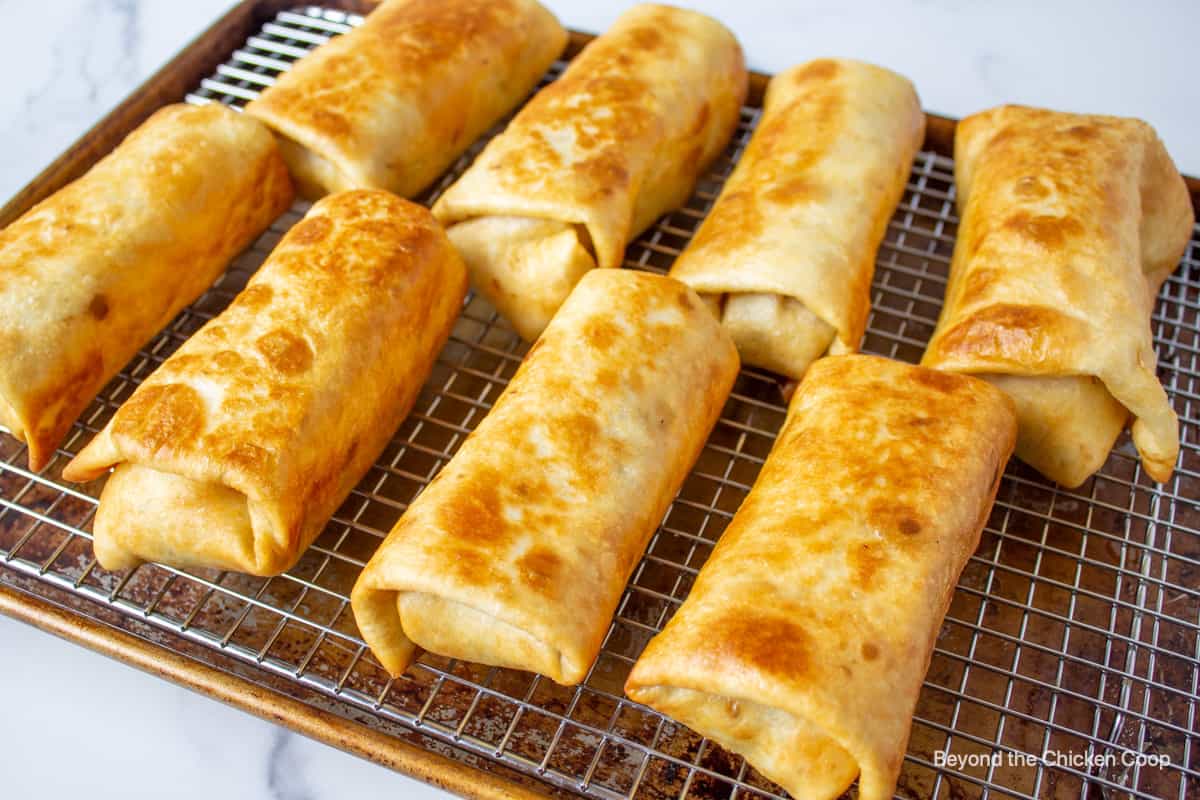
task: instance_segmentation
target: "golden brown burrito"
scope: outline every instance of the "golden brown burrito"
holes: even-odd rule
[[[88,481],[115,467],[103,490],[94,525],[94,550],[103,567],[119,570],[149,559],[181,566],[217,567],[260,575],[278,574],[292,566],[378,455],[409,410],[456,317],[466,290],[466,269],[428,210],[379,190],[356,190],[323,198],[282,240],[234,303],[190,338],[143,383],[99,434],[63,471],[68,480]]]
[[[426,188],[473,142],[525,98],[564,48],[568,35],[552,14],[534,0],[386,0],[357,28],[326,43],[301,60],[245,108],[247,113],[267,123],[279,134],[282,152],[302,192],[310,197],[351,188],[382,188],[410,198]]]
[[[28,444],[30,469],[42,470],[80,413],[140,347],[213,283],[235,256],[253,241],[292,202],[292,187],[268,129],[219,104],[201,108],[174,104],[156,112],[88,172],[27,212],[0,233],[0,421],[16,438]]]
[[[366,643],[391,674],[400,675],[418,646],[440,654],[487,664],[539,672],[562,684],[579,683],[593,662],[627,579],[718,418],[739,366],[735,347],[693,292],[673,279],[632,271],[600,270],[585,275],[532,350],[497,403],[449,463],[409,507],[359,577],[352,594],[353,612]]]
[[[835,354],[857,351],[867,323],[875,258],[893,211],[903,195],[913,159],[923,140],[925,118],[911,82],[886,69],[851,60],[819,59],[778,74],[768,86],[762,118],[752,140],[694,239],[673,267],[670,275],[690,285],[717,310],[745,362],[799,379],[813,360],[828,352]]]
[[[722,151],[737,124],[748,81],[741,48],[729,30],[704,15],[665,6],[638,5],[621,16],[607,33],[592,42],[574,59],[562,77],[536,95],[501,135],[491,141],[472,167],[439,200],[433,209],[466,261],[473,285],[506,317],[521,336],[532,341],[541,332],[583,273],[595,267],[620,268],[626,244],[659,216],[685,203],[697,179]]]
[[[672,620],[648,645],[628,677],[626,693],[738,753],[797,798],[836,798],[860,775],[858,796],[864,800],[891,799],[906,748],[912,716],[937,635],[961,570],[976,547],[1017,433],[1012,401],[982,380],[928,370],[873,356],[846,355],[815,361],[790,404],[786,422],[757,480]]]
[[[1178,421],[1155,372],[1157,362],[1149,322],[1159,287],[1179,262],[1195,222],[1187,188],[1152,127],[1138,120],[1005,106],[971,116],[959,123],[955,144],[956,182],[961,217],[944,307],[922,363],[939,369],[978,374],[1004,389],[1015,400],[1021,425],[1016,454],[1049,478],[1075,488],[1102,466],[1129,416],[1133,415],[1132,436],[1146,472],[1158,482],[1169,479],[1179,450]]]

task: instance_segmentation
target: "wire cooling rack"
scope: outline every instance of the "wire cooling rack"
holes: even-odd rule
[[[744,369],[720,421],[625,590],[600,656],[582,686],[570,690],[534,675],[425,656],[403,677],[391,681],[363,645],[350,613],[347,595],[361,568],[412,498],[451,456],[513,375],[527,347],[481,298],[471,296],[413,412],[377,462],[293,571],[273,579],[145,565],[128,574],[107,573],[94,562],[88,530],[101,484],[63,484],[60,470],[152,370],[205,321],[221,311],[307,206],[298,203],[234,263],[220,282],[146,346],[87,410],[48,470],[37,476],[25,469],[26,453],[11,437],[0,437],[0,581],[38,581],[86,602],[95,617],[116,616],[188,644],[190,656],[212,664],[232,664],[324,708],[488,770],[500,766],[538,780],[550,792],[569,790],[600,798],[771,797],[783,794],[739,757],[622,695],[624,678],[643,646],[677,608],[758,471],[786,414],[781,385],[770,374]],[[920,699],[899,787],[899,797],[1200,797],[1200,769],[1196,766],[1200,595],[1200,246],[1194,237],[1183,263],[1164,287],[1153,320],[1160,375],[1182,422],[1182,457],[1172,480],[1159,487],[1145,477],[1125,436],[1103,469],[1076,492],[1056,487],[1016,461],[1010,465],[978,551],[966,567],[940,635]],[[915,363],[934,328],[956,229],[951,161],[922,152],[878,258],[865,350]],[[239,108],[306,51],[361,21],[344,13],[312,7],[279,14],[187,98],[192,103],[222,102]],[[730,149],[685,208],[667,216],[629,247],[625,267],[665,272],[692,235],[757,122],[758,110],[747,108]],[[481,146],[464,155],[425,200],[430,202],[463,171]]]

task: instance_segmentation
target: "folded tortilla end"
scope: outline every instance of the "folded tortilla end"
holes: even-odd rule
[[[461,602],[429,592],[396,592],[396,605],[406,637],[420,647],[445,656],[499,667],[533,671],[545,675],[561,685],[576,685],[584,678],[590,663],[572,663],[563,652],[529,631]]]
[[[45,435],[40,436],[35,432],[31,436],[23,429],[16,428],[11,430],[12,434],[17,440],[25,445],[27,450],[28,468],[35,473],[40,473],[48,465],[54,454],[55,450],[53,443],[53,438]]]
[[[107,467],[101,468],[93,467],[90,463],[82,462],[78,454],[74,459],[65,466],[62,472],[62,476],[64,480],[74,483],[84,483],[89,482],[98,478],[107,470]]]
[[[553,220],[516,216],[487,216],[465,220],[451,226],[446,233],[467,266],[472,284],[510,323],[521,337],[531,342],[538,337],[583,275],[596,267],[596,262],[586,245],[582,226]]]
[[[367,581],[357,581],[351,591],[351,603],[354,620],[363,639],[372,653],[392,678],[399,678],[417,656],[417,647],[405,634],[397,604],[397,591],[376,588]]]
[[[99,478],[121,459],[113,445],[107,427],[96,436],[63,468],[62,476],[65,480],[76,483],[85,483]]]
[[[144,559],[122,546],[115,537],[95,534],[93,541],[93,552],[97,562],[104,570],[111,572],[120,572],[134,569],[144,563]],[[100,524],[98,521],[94,526],[94,534]]]
[[[20,440],[25,442],[28,450],[28,465],[31,472],[39,473],[47,467],[54,454],[54,448],[47,443],[37,438],[27,440],[17,437]]]
[[[795,797],[831,800],[840,796],[850,787],[860,772],[859,759],[818,724],[804,717],[742,697],[727,696],[703,690],[667,684],[643,684],[638,682],[636,665],[625,688],[626,694],[634,700],[668,715],[726,748],[744,755],[760,773],[784,788]]]
[[[1157,483],[1165,483],[1169,481],[1174,473],[1174,460],[1166,461],[1153,461],[1146,458],[1143,453],[1142,460],[1142,465],[1145,472]]]
[[[721,322],[734,341],[743,362],[770,370],[790,378],[801,379],[813,361],[829,351],[836,338],[835,328],[810,310],[803,302],[793,297],[763,292],[740,292],[727,295],[722,309]]]
[[[125,569],[146,560],[186,567],[228,569],[262,577],[278,574],[289,566],[269,535],[258,535],[269,526],[269,520],[257,519],[246,494],[218,482],[199,480],[123,461],[115,467],[102,492],[93,528],[96,557],[106,569]]]
[[[55,454],[57,442],[62,441],[70,422],[56,427],[37,429],[37,419],[30,419],[18,410],[0,393],[0,424],[7,428],[11,436],[26,446],[29,469],[36,473],[41,472],[49,463]]]
[[[1131,428],[1131,436],[1139,453],[1143,469],[1157,483],[1165,483],[1172,477],[1179,452],[1179,439],[1177,434],[1172,438],[1167,438],[1163,442],[1142,418],[1136,418]],[[1178,425],[1176,417],[1174,424]],[[1166,447],[1160,447],[1165,442]]]
[[[329,160],[320,156],[312,149],[291,138],[287,135],[276,131],[275,138],[279,152],[289,170],[296,190],[304,199],[315,202],[328,193],[356,188],[370,188],[361,181],[356,181],[347,175],[335,164]],[[264,120],[276,124],[275,120],[268,120],[264,114]]]
[[[3,393],[0,393],[0,425],[4,426],[14,438],[23,443],[26,442],[25,429],[25,424],[20,415],[10,403]]]
[[[1129,416],[1128,410],[1112,396],[1102,381],[1089,375],[1027,375],[996,373],[975,374],[1000,389],[1013,401],[1020,423],[1015,453],[1017,457],[1063,487],[1075,489],[1104,465]]]

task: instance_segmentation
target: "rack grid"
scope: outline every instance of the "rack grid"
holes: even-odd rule
[[[126,574],[104,572],[93,560],[89,529],[102,481],[78,487],[61,481],[61,468],[106,422],[137,385],[186,338],[225,307],[307,205],[299,202],[234,263],[219,282],[141,351],[85,412],[47,471],[29,473],[23,445],[0,436],[0,581],[36,580],[87,602],[97,615],[116,613],[200,646],[190,656],[232,659],[253,673],[297,688],[314,708],[330,706],[361,724],[400,733],[418,744],[479,766],[499,765],[536,780],[551,793],[576,792],[599,798],[776,797],[784,794],[739,757],[621,694],[624,678],[644,645],[685,598],[695,576],[752,483],[785,416],[784,387],[772,374],[745,368],[705,449],[629,581],[596,663],[580,687],[564,688],[535,675],[424,655],[401,679],[391,680],[363,646],[346,599],[357,574],[406,506],[456,450],[514,373],[527,347],[483,299],[471,295],[412,413],[297,567],[269,580],[227,572],[180,570],[148,563]],[[1163,287],[1153,319],[1159,374],[1181,420],[1182,451],[1175,475],[1160,487],[1143,474],[1127,434],[1099,473],[1074,492],[1052,485],[1016,460],[1010,464],[980,545],[961,577],[921,694],[897,796],[951,798],[1200,797],[1197,715],[1200,667],[1200,229],[1177,270]],[[923,151],[878,256],[865,351],[917,362],[937,320],[956,228],[952,161]],[[362,21],[343,12],[311,6],[279,13],[186,98],[241,107],[310,49]],[[627,248],[625,267],[665,272],[689,240],[752,133],[760,111],[746,107],[733,143],[685,207],[663,218]],[[429,204],[465,169],[489,137],[485,135],[422,200]],[[1140,762],[1136,754],[1170,757],[1167,767]],[[553,80],[565,65],[558,62],[544,79]]]

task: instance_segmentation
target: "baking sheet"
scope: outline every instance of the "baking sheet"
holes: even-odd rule
[[[83,617],[112,620],[204,663],[274,686],[307,704],[478,767],[527,776],[534,785],[604,797],[771,797],[781,793],[744,762],[689,730],[624,698],[620,688],[635,657],[687,594],[694,576],[748,490],[785,415],[781,385],[770,374],[745,369],[702,456],[652,541],[624,594],[597,663],[582,686],[571,690],[530,674],[451,661],[427,654],[402,679],[391,681],[361,644],[346,599],[357,573],[416,492],[431,479],[488,409],[528,349],[482,299],[471,297],[410,419],[294,570],[274,579],[146,565],[127,575],[103,572],[93,561],[88,533],[99,485],[64,485],[58,473],[142,380],[187,337],[228,303],[307,205],[298,204],[237,261],[218,284],[144,348],[86,411],[50,468],[38,477],[26,471],[24,448],[0,436],[0,582],[50,590]],[[1062,491],[1017,462],[1010,465],[979,549],[966,569],[941,633],[918,708],[898,795],[913,797],[1187,797],[1200,792],[1200,773],[1193,766],[1197,721],[1200,536],[1200,247],[1195,237],[1180,268],[1165,285],[1154,319],[1160,376],[1181,418],[1182,468],[1161,488],[1143,475],[1126,436],[1102,471],[1076,491]],[[927,151],[919,157],[878,259],[865,351],[917,362],[936,321],[955,232],[951,161]],[[308,49],[359,20],[341,11],[307,7],[283,13],[246,41],[187,100],[241,105]],[[757,121],[758,110],[745,108],[736,140],[685,208],[662,219],[627,250],[625,267],[665,271],[694,232]],[[460,175],[482,142],[455,165],[426,201]],[[1170,758],[1170,766],[1148,764],[1147,755]]]

